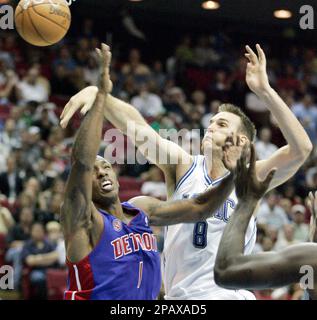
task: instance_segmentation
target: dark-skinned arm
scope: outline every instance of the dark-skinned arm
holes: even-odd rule
[[[92,175],[95,161],[99,148],[102,131],[103,119],[103,104],[105,98],[103,94],[98,93],[97,98],[92,109],[85,117],[78,131],[73,148],[71,157],[72,165],[69,177],[66,186],[63,204],[61,210],[61,221],[65,234],[71,234],[79,228],[88,228],[91,220],[92,181]]]
[[[313,192],[310,192],[309,194],[308,201],[308,205],[311,213],[310,226],[309,241],[312,242],[317,242],[317,227],[316,229],[317,223],[317,193],[316,191],[314,195]]]
[[[61,210],[61,221],[63,228],[66,242],[66,246],[70,236],[73,237],[75,232],[79,230],[84,230],[87,235],[91,226],[93,205],[92,204],[92,177],[96,156],[99,150],[101,138],[103,122],[103,107],[106,97],[105,90],[112,89],[104,85],[103,73],[106,68],[102,65],[102,71],[100,79],[100,88],[93,106],[82,122],[75,139],[72,152],[71,159],[72,165],[70,174],[66,186],[64,200]],[[102,50],[96,50],[100,58],[101,64],[110,64],[111,55],[108,47],[103,45]]]
[[[221,240],[217,255],[214,272],[216,283],[220,286],[230,289],[259,289],[279,287],[293,283],[298,282],[304,275],[300,272],[303,265],[308,265],[313,266],[316,270],[317,248],[317,244],[303,244],[295,245],[277,253],[273,252],[244,256],[244,249],[245,235],[249,223],[257,204],[268,188],[273,177],[274,171],[271,171],[265,180],[261,182],[256,178],[254,149],[252,146],[251,159],[249,169],[244,162],[239,161],[238,165],[237,176],[235,183],[241,187],[237,191],[239,202],[226,227]]]
[[[156,226],[163,226],[181,223],[191,223],[204,220],[212,216],[215,211],[221,206],[232,191],[233,187],[233,173],[229,173],[215,188],[210,188],[205,192],[200,194],[195,198],[164,202],[152,197],[137,197],[130,200],[130,203],[146,212],[149,217],[149,224]]]

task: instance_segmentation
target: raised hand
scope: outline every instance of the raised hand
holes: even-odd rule
[[[60,118],[61,119],[60,123],[63,128],[66,128],[70,120],[77,111],[81,109],[81,114],[84,115],[90,110],[93,105],[97,95],[98,91],[98,87],[93,86],[89,86],[73,96],[65,106]],[[103,43],[101,49],[96,49],[97,54],[99,59],[100,71],[100,78],[99,89],[106,94],[110,93],[112,89],[112,83],[110,79],[110,74],[109,70],[111,61],[111,55],[110,48]]]
[[[96,52],[97,52],[99,58],[100,76],[99,82],[98,86],[100,91],[103,91],[104,94],[108,94],[111,93],[113,85],[111,80],[110,79],[110,70],[111,56],[110,47],[103,43],[102,42],[101,49],[96,48]]]
[[[250,90],[254,92],[255,94],[259,95],[270,88],[270,86],[266,69],[266,57],[264,52],[258,43],[256,46],[257,54],[247,45],[246,48],[247,53],[245,55],[249,62],[248,62],[246,70],[246,81]]]
[[[86,114],[92,107],[95,101],[98,92],[98,88],[95,86],[90,86],[85,88],[72,97],[67,104],[66,104],[60,117],[60,123],[61,127],[65,129],[67,126],[70,120],[73,116],[78,110],[81,110],[81,114]]]
[[[236,174],[235,179],[236,194],[239,200],[247,201],[252,200],[260,200],[268,190],[271,181],[273,177],[276,170],[272,169],[264,180],[260,181],[257,177],[256,170],[256,158],[254,145],[252,143],[251,148],[250,164],[247,167],[247,153],[243,152],[242,156],[237,162]]]
[[[247,146],[243,147],[241,144],[239,136],[234,137],[233,135],[229,136],[226,140],[225,145],[223,148],[223,160],[222,158],[223,163],[227,170],[228,170],[233,173],[235,173],[238,159],[242,156],[243,149],[248,147]]]

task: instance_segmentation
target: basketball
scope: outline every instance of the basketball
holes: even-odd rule
[[[21,0],[18,5],[15,12],[15,22],[17,31],[24,40],[35,46],[47,46],[52,45],[60,41],[66,34],[70,26],[71,20],[71,15],[69,7],[66,2],[66,0]]]

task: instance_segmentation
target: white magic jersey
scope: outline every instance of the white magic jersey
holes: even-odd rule
[[[202,222],[186,224],[180,224],[166,227],[165,234],[164,249],[162,259],[162,269],[166,295],[165,299],[208,299],[230,300],[255,299],[253,294],[245,290],[227,290],[220,287],[215,284],[213,271],[217,252],[221,237],[227,222],[237,203],[237,198],[234,190],[220,209],[214,213],[214,216]],[[223,179],[223,177],[214,181],[208,176],[206,168],[205,157],[200,155],[195,157],[193,165],[191,167],[178,183],[173,198],[173,200],[193,197],[197,194],[203,192],[209,187],[213,187]],[[253,216],[246,232],[245,243],[245,254],[249,254],[252,252],[256,238],[256,223]]]

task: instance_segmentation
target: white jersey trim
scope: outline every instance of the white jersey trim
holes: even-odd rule
[[[195,155],[194,160],[194,161],[192,165],[191,166],[179,181],[176,186],[174,193],[176,193],[180,187],[192,173],[195,169],[197,165],[197,158]]]

